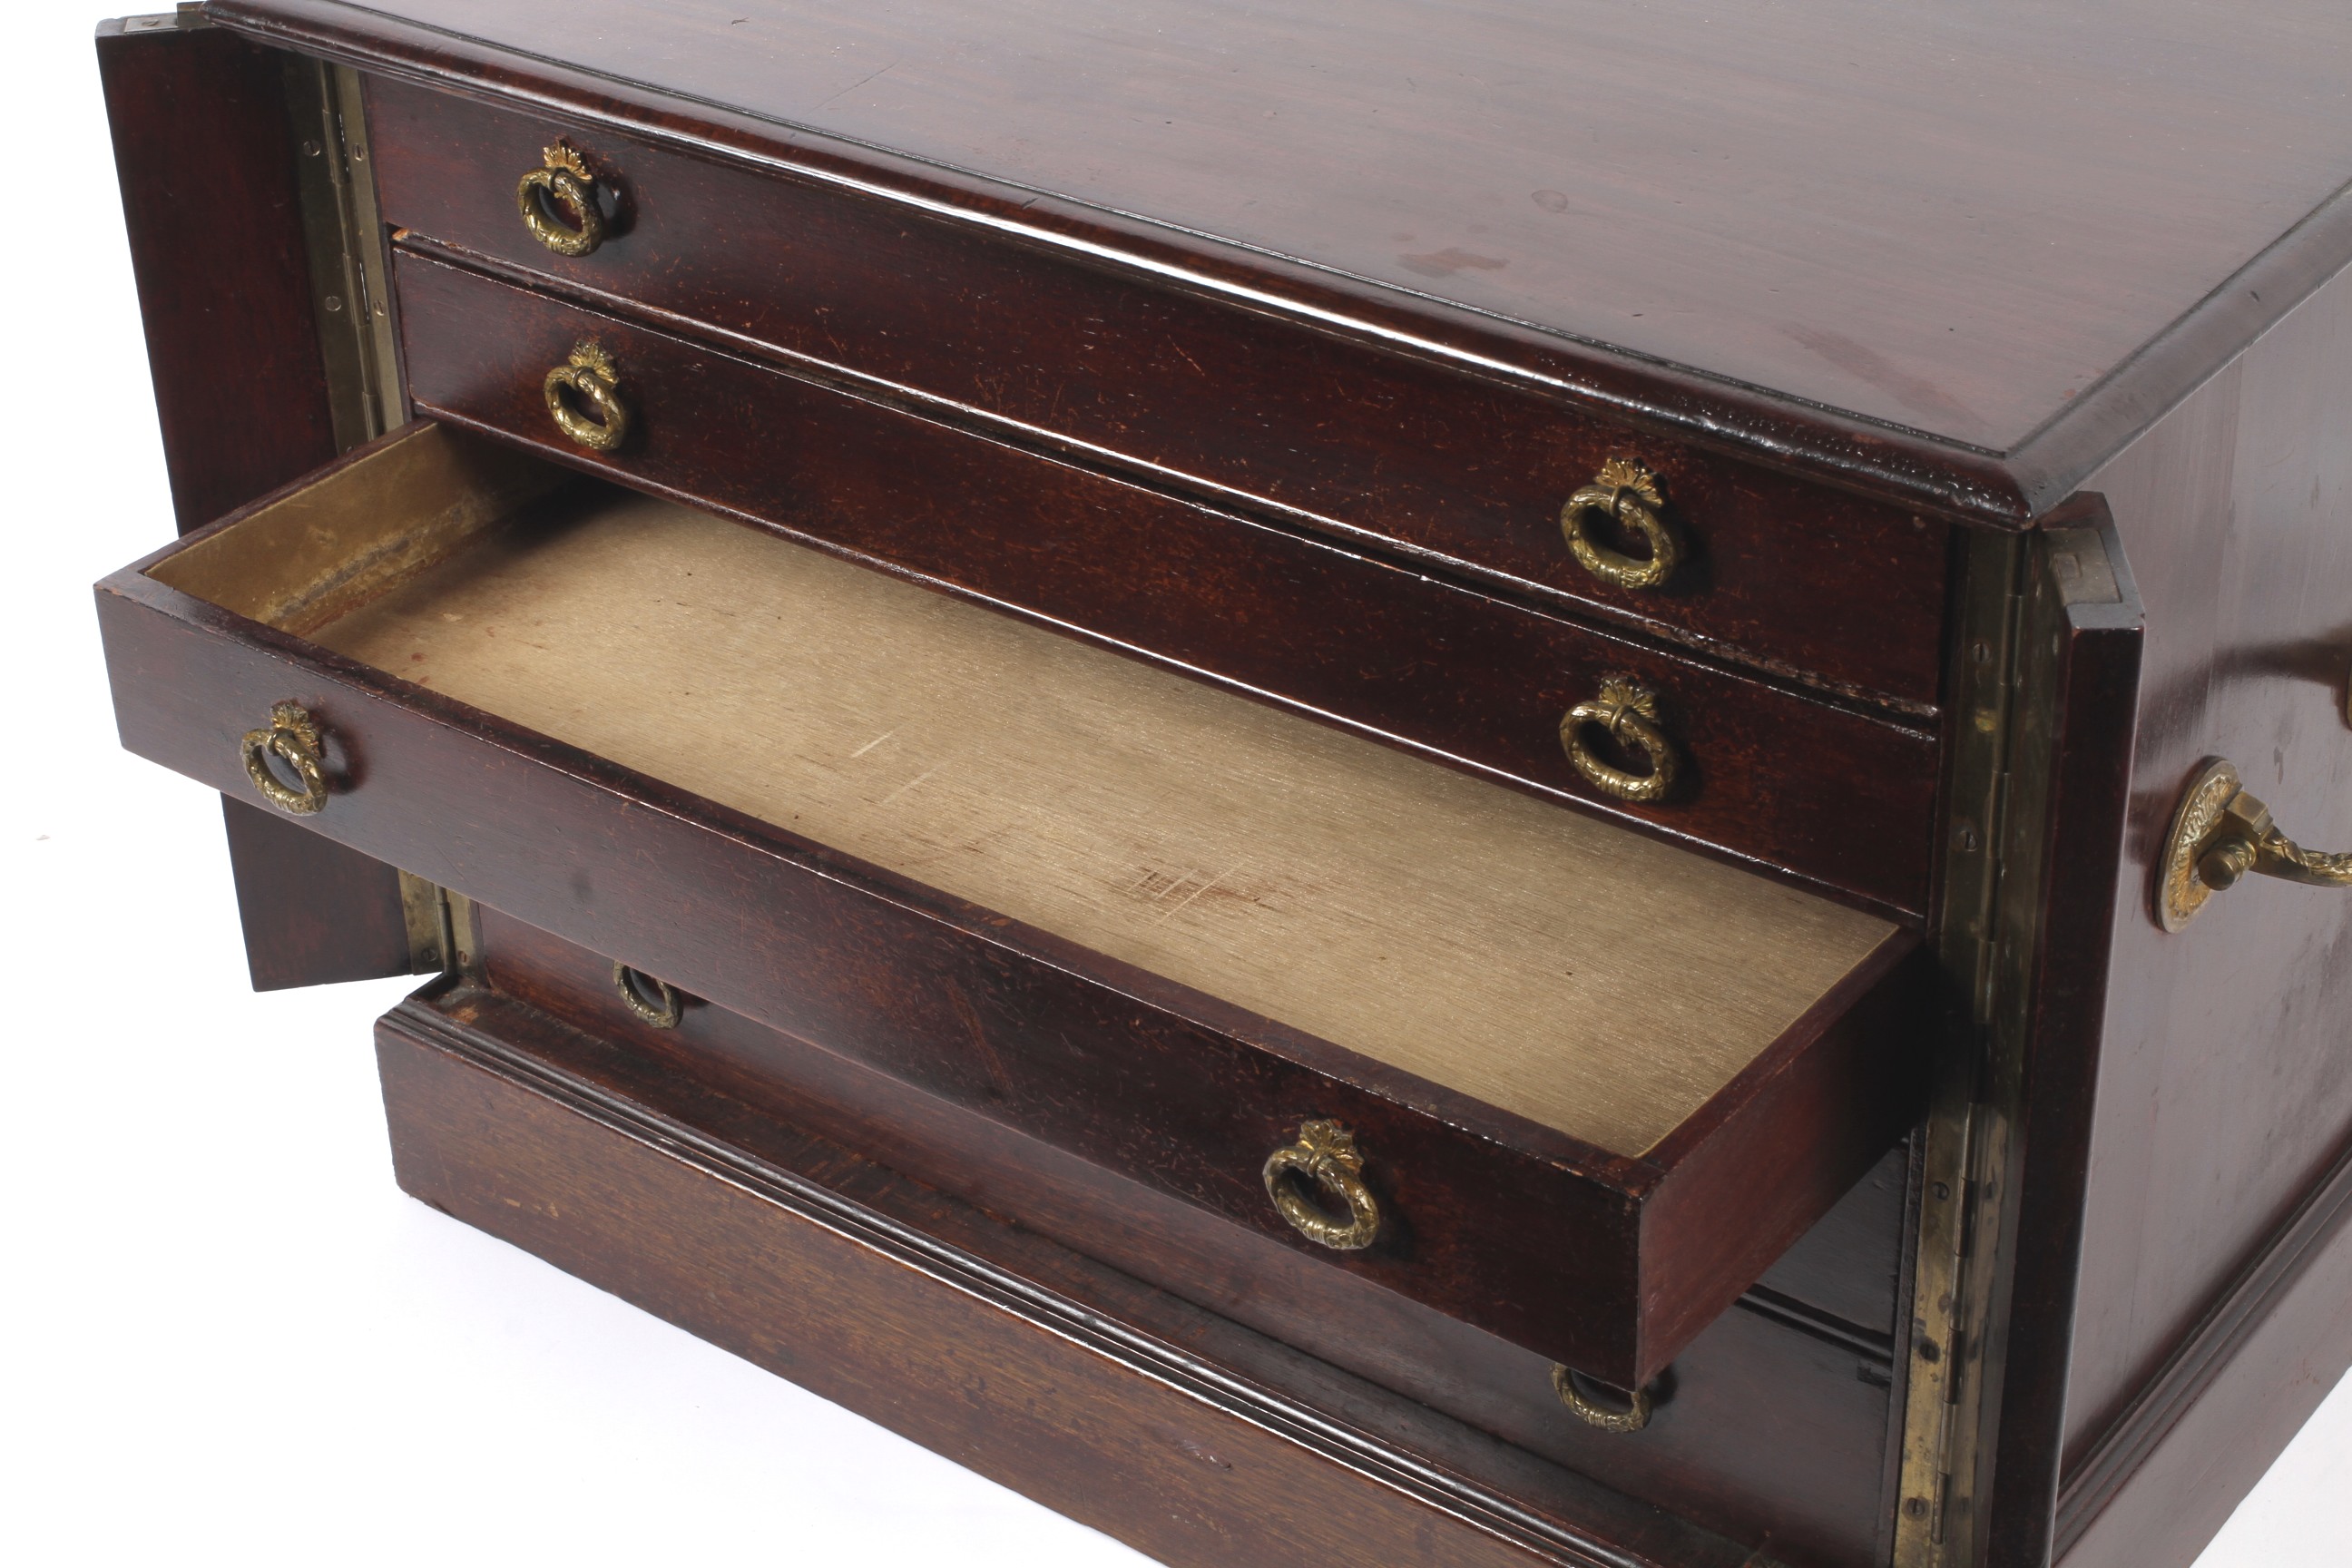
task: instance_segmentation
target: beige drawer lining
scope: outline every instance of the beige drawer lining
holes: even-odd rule
[[[400,508],[377,507],[340,532],[318,521],[335,509],[313,496],[299,531],[393,563],[390,592],[310,633],[325,646],[650,775],[1622,1154],[1646,1152],[1738,1072],[1892,932],[1885,921],[1381,746],[691,510],[625,492],[583,487],[519,523],[469,533],[485,513],[438,496],[406,525],[437,531],[430,549],[354,540],[368,526],[397,535]],[[156,570],[175,585],[249,612],[322,603],[289,577],[324,572],[347,603],[352,573],[318,564],[331,551],[237,548],[236,529],[271,527],[266,511]]]

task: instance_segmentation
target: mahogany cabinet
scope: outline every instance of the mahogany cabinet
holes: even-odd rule
[[[397,1174],[407,1191],[1174,1564],[1294,1562],[2036,1568],[2188,1563],[2352,1357],[2352,114],[2336,86],[2352,20],[2317,5],[1906,14],[1827,0],[1730,16],[1698,6],[981,3],[709,8],[666,0],[221,0],[102,26],[99,47],[182,538],[97,591],[123,743],[223,793],[256,985],[429,974],[377,1033]]]

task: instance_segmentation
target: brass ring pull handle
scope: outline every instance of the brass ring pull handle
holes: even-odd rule
[[[2215,892],[2225,890],[2251,872],[2311,886],[2352,889],[2352,854],[2324,854],[2301,848],[2276,827],[2268,807],[2243,789],[2240,773],[2227,761],[2214,760],[2201,770],[2177,808],[2158,868],[2157,904],[2160,923],[2168,933],[2184,930]]]
[[[1622,589],[1642,590],[1659,587],[1672,575],[1682,559],[1681,545],[1658,514],[1664,500],[1654,478],[1642,464],[1613,457],[1603,465],[1593,484],[1580,489],[1570,499],[1561,511],[1561,527],[1573,557],[1591,575]],[[1587,513],[1605,513],[1620,526],[1640,536],[1649,551],[1648,559],[1639,559],[1595,543],[1586,531]]]
[[[1336,1250],[1356,1250],[1370,1246],[1380,1232],[1381,1217],[1377,1201],[1360,1179],[1363,1158],[1349,1133],[1337,1122],[1312,1120],[1302,1124],[1298,1142],[1275,1151],[1263,1168],[1264,1184],[1278,1213],[1296,1230],[1309,1240]],[[1347,1207],[1348,1218],[1339,1220],[1308,1201],[1300,1192],[1292,1176],[1302,1177]]]
[[[240,752],[248,777],[265,798],[290,815],[313,815],[323,809],[328,795],[323,762],[324,743],[321,730],[304,709],[289,701],[274,704],[269,727],[246,731],[240,742]],[[272,756],[291,772],[299,784],[288,784],[268,764]]]
[[[1640,1431],[1649,1423],[1653,1411],[1653,1399],[1646,1388],[1622,1394],[1625,1402],[1622,1405],[1603,1402],[1586,1393],[1583,1384],[1590,1381],[1557,1363],[1551,1369],[1551,1382],[1558,1397],[1579,1419],[1602,1431],[1623,1433]]]
[[[683,1015],[683,1000],[680,994],[669,984],[618,961],[613,968],[614,987],[630,1012],[656,1029],[676,1028]]]
[[[1560,723],[1560,738],[1570,762],[1585,779],[1607,795],[1630,802],[1654,803],[1664,799],[1675,786],[1682,759],[1660,726],[1655,693],[1633,680],[1614,677],[1604,679],[1600,695],[1572,708]],[[1649,772],[1638,774],[1611,764],[1593,752],[1585,732],[1588,726],[1600,728],[1621,745],[1642,753],[1649,764]]]
[[[605,237],[605,221],[594,195],[595,178],[579,153],[560,142],[543,150],[544,167],[527,172],[517,186],[516,199],[522,220],[532,237],[552,252],[568,257],[583,257],[596,250]]]
[[[588,449],[606,453],[616,449],[625,438],[630,423],[628,411],[617,390],[619,374],[610,355],[596,343],[583,341],[574,346],[567,363],[549,372],[543,382],[543,395],[551,418],[567,437]],[[592,420],[572,405],[566,392],[575,395],[594,412]]]

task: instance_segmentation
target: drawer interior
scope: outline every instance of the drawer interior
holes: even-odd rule
[[[385,445],[324,480],[224,524],[146,569],[164,584],[946,892],[1627,1158],[1644,1154],[1697,1112],[1895,934],[1888,922],[1454,771],[738,524],[437,430]]]

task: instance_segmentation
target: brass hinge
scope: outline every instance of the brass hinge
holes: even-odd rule
[[[478,927],[474,904],[467,898],[405,871],[398,873],[413,973],[471,973],[478,964]]]
[[[1960,637],[1948,689],[1959,708],[1949,781],[1952,820],[1966,826],[1948,847],[1937,943],[1953,1003],[1926,1133],[1904,1435],[1895,1527],[1895,1568],[1975,1568],[1985,1544],[1980,1506],[1989,1494],[2008,1326],[2003,1289],[2015,1211],[2012,1192],[2044,894],[2042,848],[2049,826],[2054,742],[2049,723],[2066,642],[2065,602],[2091,590],[2106,563],[2080,561],[2081,531],[2053,529],[2022,536],[1976,535],[1969,542],[1958,621]]]
[[[404,422],[405,408],[398,380],[386,248],[376,201],[360,79],[352,68],[289,55],[285,76],[313,307],[337,447],[347,451]]]
[[[413,973],[440,973],[453,967],[454,942],[446,896],[439,886],[403,870],[398,877]]]
[[[1963,1568],[1972,1561],[1978,1433],[1992,1304],[1987,1286],[1998,1238],[2000,1174],[2009,1138],[1995,1088],[2000,1042],[2000,881],[2013,781],[2011,752],[2028,547],[2015,536],[1970,535],[1947,690],[1958,712],[1948,781],[1948,830],[1937,923],[1937,953],[1946,979],[1948,1005],[1922,1145],[1903,1435],[1894,1524],[1894,1568]]]
[[[131,16],[121,18],[121,26],[124,33],[185,32],[209,28],[215,24],[204,14],[201,0],[193,3],[184,0],[173,12]]]

